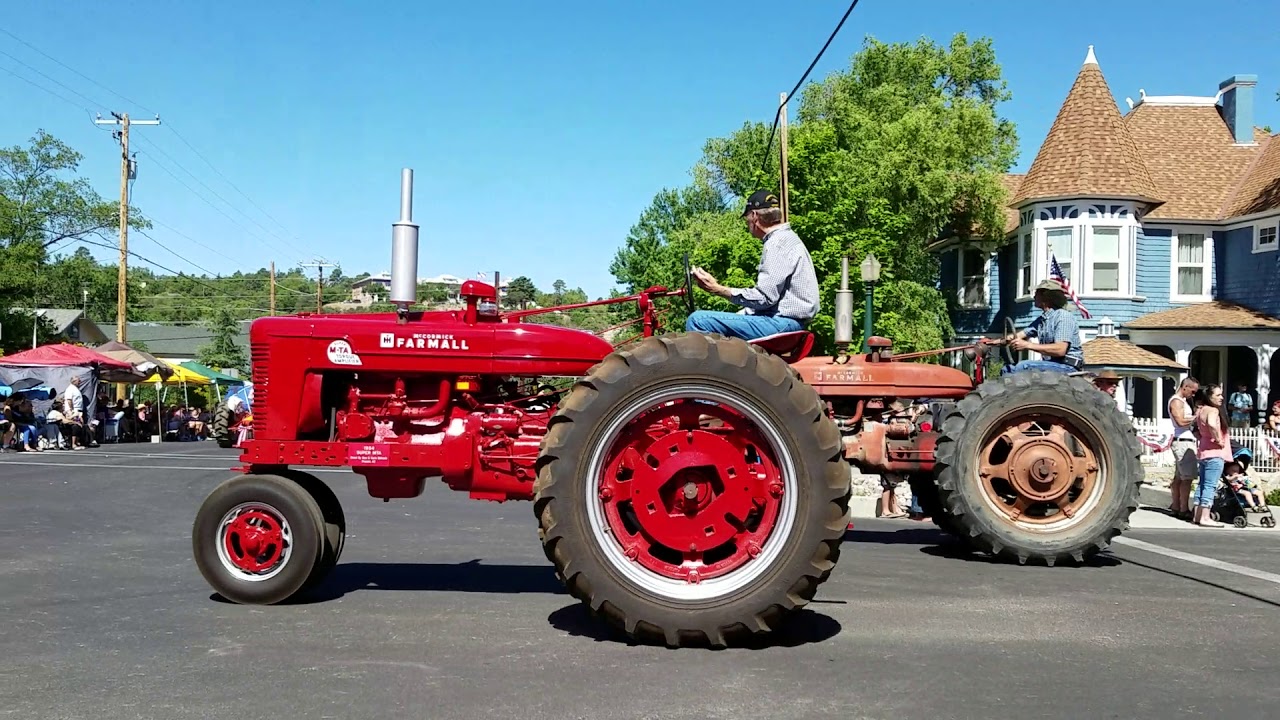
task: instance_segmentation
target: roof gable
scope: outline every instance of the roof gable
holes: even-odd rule
[[[1098,197],[1131,199],[1156,204],[1161,202],[1157,188],[1141,156],[1099,67],[1090,45],[1089,53],[1046,138],[1013,200],[1015,207],[1034,200],[1067,197]]]
[[[1238,187],[1226,204],[1222,216],[1228,218],[1254,214],[1280,208],[1280,139],[1280,135],[1266,137],[1264,133],[1261,150],[1254,153],[1255,158],[1243,177]]]

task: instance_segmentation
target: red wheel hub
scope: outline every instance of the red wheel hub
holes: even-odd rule
[[[627,557],[659,575],[694,583],[731,572],[757,556],[775,524],[784,487],[772,451],[757,428],[740,414],[720,406],[685,400],[653,408],[625,427],[609,450],[609,460],[599,486],[599,497],[611,530]]]
[[[284,530],[281,521],[265,510],[252,509],[245,511],[224,527],[223,541],[227,556],[236,567],[250,573],[261,573],[270,569],[282,559],[285,547]]]

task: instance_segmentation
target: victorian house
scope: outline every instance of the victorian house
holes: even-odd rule
[[[1280,140],[1254,125],[1256,75],[1226,77],[1212,95],[1154,96],[1141,91],[1122,114],[1091,48],[1027,174],[1004,177],[1009,196],[1004,241],[996,247],[973,247],[948,238],[931,246],[941,257],[943,290],[954,298],[953,322],[960,342],[998,334],[1008,317],[1021,329],[1039,312],[1032,306],[1031,290],[1057,267],[1090,315],[1081,320],[1087,370],[1112,369],[1126,378],[1116,400],[1136,417],[1162,419],[1177,379],[1190,374],[1203,382],[1223,382],[1228,396],[1240,382],[1252,390],[1259,416],[1280,396],[1280,357],[1280,270],[1277,234],[1280,227]]]

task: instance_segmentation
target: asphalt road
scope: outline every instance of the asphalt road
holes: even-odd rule
[[[113,446],[84,452],[0,455],[0,715],[21,718],[518,718],[941,718],[1275,718],[1280,689],[1274,638],[1280,630],[1280,532],[1136,529],[1125,537],[1150,545],[1117,545],[1110,559],[1087,568],[1014,567],[958,554],[944,536],[911,521],[859,520],[837,570],[814,602],[772,646],[717,651],[630,646],[604,635],[560,587],[539,548],[530,504],[477,503],[434,483],[423,498],[385,504],[368,497],[356,475],[321,474],[344,502],[351,529],[342,561],[313,602],[269,608],[236,606],[215,600],[191,561],[190,530],[194,509],[236,458],[210,444]]]

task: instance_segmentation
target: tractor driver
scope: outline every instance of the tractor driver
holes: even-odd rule
[[[1046,359],[1022,361],[1011,367],[1003,367],[1002,374],[1040,370],[1056,371],[1066,373],[1079,371],[1083,365],[1083,355],[1078,324],[1071,312],[1065,309],[1067,298],[1062,286],[1056,280],[1046,279],[1035,288],[1034,297],[1035,306],[1043,311],[1041,315],[1031,322],[1026,329],[1009,338],[994,341],[982,340],[994,344],[1008,344],[1014,352],[1031,349],[1041,354]],[[1039,344],[1030,343],[1029,338],[1039,338]]]
[[[803,330],[819,309],[819,287],[810,254],[800,238],[783,219],[776,193],[760,190],[749,196],[743,215],[750,233],[764,242],[755,287],[738,289],[722,286],[711,274],[699,267],[692,268],[693,277],[700,287],[743,308],[738,313],[699,310],[689,315],[685,330],[717,334],[751,340],[775,334]]]

